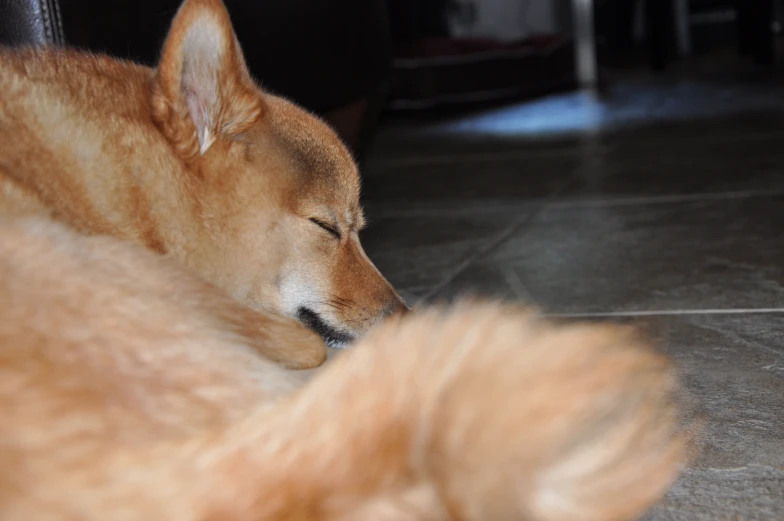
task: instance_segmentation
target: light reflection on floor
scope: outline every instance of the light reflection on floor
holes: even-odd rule
[[[781,104],[780,100],[773,100],[768,92],[758,91],[746,96],[738,96],[738,86],[729,87],[707,83],[683,82],[676,84],[650,85],[619,85],[610,89],[600,97],[584,92],[577,92],[555,95],[438,123],[426,129],[425,133],[453,134],[487,136],[540,136],[545,137],[606,131],[635,125],[727,115],[744,111],[768,108],[773,104]]]

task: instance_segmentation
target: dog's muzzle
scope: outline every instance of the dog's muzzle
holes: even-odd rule
[[[296,318],[304,325],[316,333],[321,336],[326,345],[333,348],[346,348],[355,339],[352,335],[338,330],[328,324],[315,312],[309,308],[301,307],[297,309]]]

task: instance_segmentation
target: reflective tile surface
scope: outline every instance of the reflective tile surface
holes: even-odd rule
[[[384,127],[365,172],[364,201],[371,225],[362,238],[372,260],[411,303],[449,299],[468,292],[534,302],[550,314],[638,322],[653,332],[680,366],[688,389],[707,421],[704,452],[645,520],[784,520],[784,85],[760,82],[638,81],[617,86],[602,100],[576,93],[451,118],[394,120]]]

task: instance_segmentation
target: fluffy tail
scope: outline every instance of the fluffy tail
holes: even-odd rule
[[[677,475],[685,456],[687,440],[679,426],[675,397],[676,383],[668,362],[648,348],[628,328],[605,325],[550,325],[517,308],[484,303],[467,303],[446,311],[429,310],[394,320],[374,331],[357,348],[336,360],[296,397],[224,436],[218,474],[232,481],[220,490],[232,490],[221,503],[221,516],[233,511],[237,519],[291,520],[408,519],[594,521],[633,520],[664,493]],[[227,443],[239,449],[226,456]]]

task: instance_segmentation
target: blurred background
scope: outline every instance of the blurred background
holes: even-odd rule
[[[647,520],[783,520],[784,510],[784,83],[779,0],[225,0],[252,73],[266,89],[290,98],[323,117],[336,129],[360,161],[369,226],[361,238],[371,258],[411,304],[434,302],[469,293],[526,301],[558,317],[630,321],[644,326],[681,365],[687,386],[704,409],[708,421],[704,450],[663,502],[648,515]],[[179,0],[0,0],[0,43],[15,45],[71,45],[153,64]]]
[[[330,121],[362,160],[370,150],[383,122],[456,117],[463,113],[535,100],[566,100],[578,90],[592,89],[603,96],[596,106],[610,108],[620,87],[644,79],[652,84],[677,77],[716,82],[775,76],[780,27],[780,0],[232,0],[225,0],[253,74],[269,90],[288,97]],[[0,0],[0,43],[71,45],[153,64],[179,0]],[[571,123],[554,121],[545,126],[539,117],[514,130],[563,134],[578,124],[598,126],[598,109],[589,117],[583,107],[572,114]],[[615,124],[670,119],[670,115],[645,107],[634,110],[627,106],[624,117],[615,117]]]

